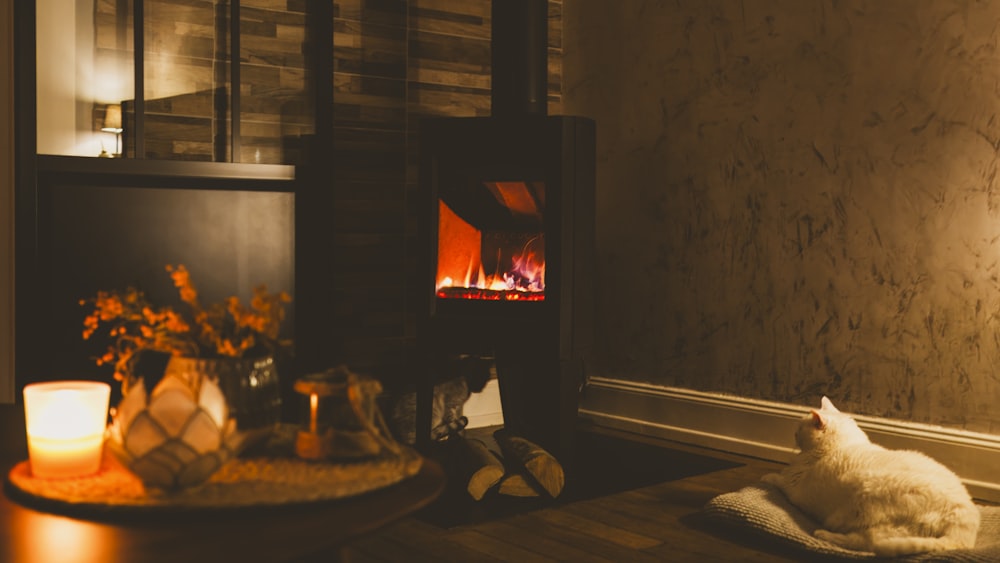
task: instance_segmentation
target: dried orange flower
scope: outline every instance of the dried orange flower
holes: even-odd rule
[[[106,335],[113,341],[105,353],[95,359],[96,365],[115,364],[115,379],[123,380],[129,373],[132,359],[139,351],[148,350],[193,357],[237,357],[275,353],[280,349],[291,350],[292,342],[279,338],[281,324],[285,318],[285,306],[292,298],[285,292],[271,294],[263,284],[255,289],[248,309],[234,296],[204,308],[199,301],[197,290],[192,282],[190,273],[184,265],[166,265],[167,269],[182,300],[190,310],[187,317],[168,307],[155,308],[141,290],[130,287],[123,292],[100,291],[92,299],[79,301],[81,305],[92,304],[93,310],[83,319],[83,339],[93,338],[102,325],[108,325]]]

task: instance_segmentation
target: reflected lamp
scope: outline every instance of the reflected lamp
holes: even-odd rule
[[[120,104],[108,104],[106,108],[103,123],[101,130],[107,132],[115,134],[116,138],[116,145],[115,152],[112,156],[117,158],[121,157],[121,135],[123,131],[122,122],[122,110]]]

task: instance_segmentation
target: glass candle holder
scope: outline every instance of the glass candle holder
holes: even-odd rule
[[[111,388],[107,383],[88,381],[55,381],[26,385],[23,391],[26,429],[31,472],[35,477],[48,478],[61,478],[78,477],[96,473],[100,468],[105,428],[107,421]]]
[[[296,437],[296,453],[300,458],[314,460],[330,458],[359,458],[375,456],[386,450],[396,453],[400,451],[388,430],[376,403],[376,398],[382,389],[381,384],[372,378],[351,372],[344,365],[321,372],[307,375],[295,381],[294,388],[303,398],[301,426]]]

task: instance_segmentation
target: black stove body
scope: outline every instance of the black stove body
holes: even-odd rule
[[[493,109],[491,117],[427,119],[420,123],[420,237],[423,247],[417,332],[418,348],[427,355],[418,392],[417,429],[430,428],[434,358],[458,355],[492,356],[496,364],[505,428],[544,447],[566,465],[575,433],[579,393],[594,340],[593,270],[594,258],[595,124],[590,118],[546,115],[547,7],[545,0],[506,0],[493,2]],[[429,432],[418,431],[418,446],[427,446]]]

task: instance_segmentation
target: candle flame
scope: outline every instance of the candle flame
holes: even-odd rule
[[[318,399],[318,393],[310,393],[310,433],[316,433],[317,429],[317,421]]]

